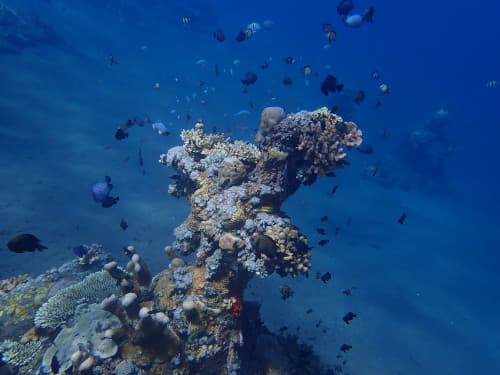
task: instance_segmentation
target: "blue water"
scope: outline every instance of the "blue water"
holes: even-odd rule
[[[286,202],[284,209],[313,243],[328,237],[328,246],[315,246],[310,278],[253,280],[246,297],[261,301],[264,322],[274,331],[285,325],[315,347],[325,363],[335,364],[339,346],[345,342],[353,346],[344,369],[351,374],[500,374],[499,272],[499,185],[500,93],[499,2],[488,0],[478,4],[446,1],[430,2],[356,1],[355,13],[375,5],[374,23],[355,29],[347,28],[335,12],[336,2],[318,1],[301,2],[159,1],[142,1],[26,1],[4,1],[30,24],[33,14],[67,43],[51,38],[13,53],[0,53],[0,203],[2,218],[0,229],[1,278],[23,273],[37,274],[73,258],[72,248],[83,243],[100,242],[120,258],[122,245],[135,244],[156,273],[168,264],[162,248],[173,240],[172,230],[188,215],[188,204],[167,194],[169,171],[157,163],[159,154],[180,143],[179,132],[198,118],[235,138],[251,140],[264,107],[278,104],[290,112],[337,104],[344,117],[357,123],[376,151],[370,156],[350,151],[351,165],[332,179],[322,179],[311,187],[303,188]],[[429,123],[439,108],[448,111],[445,133],[450,151],[442,158],[444,171],[439,177],[420,165],[418,157],[404,163],[407,135]],[[159,137],[149,126],[131,128],[129,138],[118,142],[113,136],[117,126],[133,116],[147,116],[166,123],[172,135]],[[35,233],[50,250],[34,254],[13,254],[4,246],[15,233]],[[105,210],[91,198],[91,185],[111,175],[118,204]],[[270,30],[261,30],[241,44],[233,40],[239,30],[251,22],[268,20],[274,23]],[[346,86],[343,94],[325,97],[318,88],[326,74],[335,74]],[[328,48],[321,26],[329,21],[337,31],[337,40]],[[240,79],[248,70],[258,74],[258,81],[243,94]],[[278,286],[285,283],[295,289],[295,297],[281,301]],[[315,273],[330,271],[335,275],[327,285],[314,278]],[[358,311],[358,318],[347,327],[340,318],[348,311]],[[219,27],[225,31],[227,40],[219,44],[211,35]],[[362,88],[367,98],[358,107],[351,99]],[[310,64],[314,73],[307,84],[300,68]],[[391,94],[381,95],[377,89],[382,81],[390,85]],[[377,165],[382,173],[371,178],[368,167]],[[375,82],[369,74],[376,68],[382,76]],[[108,55],[113,54],[120,64],[109,66]],[[281,80],[290,75],[294,84],[284,87]],[[402,226],[396,222],[403,212],[409,215]],[[345,297],[340,291],[354,287],[353,296]],[[239,110],[251,111],[248,117],[234,117]],[[261,70],[260,63],[271,58],[269,69]],[[294,56],[296,64],[284,64],[286,56]],[[327,228],[327,237],[317,234],[317,227]],[[120,227],[121,218],[130,224],[125,232]],[[137,163],[140,146],[145,166]],[[384,183],[383,171],[392,177],[391,183]],[[318,221],[323,214],[330,217],[328,224]],[[334,184],[339,186],[335,195],[328,194]],[[383,102],[380,108],[373,107],[378,98]],[[485,86],[494,79],[497,87]],[[181,17],[192,17],[185,25]],[[216,63],[221,74],[213,74]]]

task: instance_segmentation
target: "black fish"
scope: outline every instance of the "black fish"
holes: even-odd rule
[[[265,60],[267,61],[262,62],[260,66],[263,70],[268,68],[270,64],[269,61]]]
[[[287,330],[288,330],[288,327],[287,326],[283,326],[279,328],[279,332],[282,333]]]
[[[219,42],[223,42],[225,39],[225,34],[222,29],[218,29],[213,33],[213,37]]]
[[[352,292],[351,289],[346,289],[342,291],[343,294],[347,296],[352,296]]]
[[[219,68],[217,64],[214,66],[214,71],[216,76],[220,75],[219,74]]]
[[[73,247],[73,251],[76,256],[80,258],[84,256],[88,251],[88,247],[81,245]]]
[[[385,128],[382,134],[381,133],[381,138],[384,139],[385,139],[387,135],[387,131]]]
[[[343,344],[342,346],[341,344],[340,350],[345,353],[346,352],[350,351],[352,348],[352,346],[347,344]]]
[[[50,366],[53,374],[59,374],[60,369],[60,365],[56,355],[55,354],[52,358]]]
[[[356,150],[363,154],[372,154],[374,151],[374,149],[372,145],[368,143],[364,143],[364,141],[361,145],[356,148]]]
[[[376,176],[378,171],[378,167],[374,166],[372,169],[372,177],[375,177]]]
[[[339,109],[338,105],[333,105],[330,110],[330,112],[334,113],[335,114],[337,113]]]
[[[344,85],[340,83],[337,83],[337,78],[332,75],[328,74],[322,82],[320,86],[320,89],[322,93],[326,96],[328,96],[330,92],[333,93],[342,91]]]
[[[128,227],[128,224],[123,218],[120,223],[120,225],[121,229],[125,231]]]
[[[24,234],[19,234],[14,237],[9,241],[8,240],[7,246],[9,250],[16,253],[33,252],[36,250],[40,251],[48,248],[39,243],[42,241],[35,236],[31,234],[26,233]]]
[[[342,319],[346,324],[349,324],[353,319],[357,317],[357,314],[356,314],[352,312],[348,312]]]
[[[335,194],[338,188],[338,185],[337,185],[333,186],[333,187],[331,191],[332,196],[334,194]]]
[[[340,228],[338,227],[336,227],[334,233],[334,235],[338,235],[340,231]]]
[[[363,102],[366,96],[365,92],[363,90],[359,90],[356,94],[353,100],[354,100],[355,103],[359,105],[360,104]]]
[[[332,274],[329,272],[324,273],[321,277],[321,281],[324,283],[326,283],[332,279]]]
[[[315,325],[316,328],[319,328],[322,323],[322,320],[319,320]]]
[[[110,54],[108,58],[109,64],[111,66],[115,64],[119,64],[118,62],[112,54]]]
[[[323,228],[317,228],[316,231],[317,229],[317,233],[319,233],[321,235],[326,235],[326,230]]]
[[[381,101],[379,100],[377,100],[375,104],[375,108],[377,109],[381,107],[382,105]]]
[[[342,0],[337,7],[337,11],[339,15],[343,16],[347,16],[354,8],[354,4],[352,0]]]
[[[102,201],[101,205],[103,208],[107,208],[111,207],[116,204],[119,200],[119,197],[114,197],[108,196]]]
[[[374,9],[374,7],[372,6],[367,8],[366,8],[362,16],[362,20],[367,23],[373,23]]]
[[[258,77],[255,73],[251,72],[247,72],[243,78],[241,80],[242,83],[246,86],[254,84],[257,81]]]
[[[295,63],[295,59],[291,56],[289,56],[284,59],[284,60],[286,64],[293,64]]]
[[[122,140],[128,137],[128,134],[123,128],[119,127],[115,133],[114,137],[118,140]]]
[[[246,35],[245,31],[242,30],[241,29],[235,39],[238,42],[242,42],[246,40]]]
[[[313,312],[313,309],[309,308],[311,309],[306,310],[306,314],[309,314]]]
[[[326,216],[322,216],[320,219],[321,222],[327,222],[329,219],[329,217],[325,215]]]
[[[320,246],[324,246],[329,243],[329,240],[324,239],[319,241],[318,240],[318,245]]]
[[[141,147],[139,147],[138,152],[138,162],[141,167],[145,164],[144,163],[142,155],[142,151]]]
[[[285,86],[293,84],[293,81],[291,77],[287,76],[285,77],[284,77],[282,81]]]
[[[399,217],[398,222],[400,224],[404,224],[405,221],[407,217],[408,216],[404,213]]]

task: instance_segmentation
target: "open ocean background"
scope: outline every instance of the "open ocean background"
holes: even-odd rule
[[[351,165],[337,173],[337,178],[323,178],[311,187],[304,187],[285,204],[284,210],[313,243],[327,237],[329,245],[313,249],[313,271],[308,279],[254,279],[247,291],[247,298],[262,302],[263,320],[272,331],[286,325],[314,347],[325,362],[334,366],[341,343],[352,344],[344,370],[352,375],[385,374],[500,374],[500,240],[498,235],[500,203],[500,94],[499,1],[488,0],[478,3],[445,0],[437,2],[355,1],[357,13],[371,5],[375,7],[374,23],[354,30],[343,25],[332,1],[179,1],[1,0],[28,22],[41,22],[66,42],[45,41],[16,53],[0,53],[0,278],[25,273],[35,275],[74,258],[72,248],[83,243],[101,243],[123,261],[122,246],[133,243],[156,273],[168,265],[163,248],[173,240],[172,230],[183,221],[189,209],[185,201],[167,195],[169,170],[157,163],[159,155],[180,142],[179,132],[201,118],[209,130],[212,126],[236,139],[252,140],[263,107],[279,104],[289,112],[338,104],[346,119],[356,122],[375,151],[371,156],[350,150]],[[405,136],[429,121],[440,108],[449,112],[446,133],[452,149],[445,161],[446,177],[435,190],[422,187],[425,171],[417,178],[397,162]],[[118,125],[137,115],[165,122],[172,134],[160,137],[149,126],[131,128],[129,138],[118,142],[113,136]],[[4,246],[12,236],[24,232],[36,234],[49,249],[42,252],[13,254]],[[107,175],[111,176],[119,203],[106,210],[92,200],[91,185]],[[261,30],[244,43],[237,43],[233,37],[250,23],[270,19],[274,24],[270,30]],[[346,86],[343,94],[325,97],[318,88],[326,74],[335,74]],[[365,174],[369,165],[385,165],[402,184],[387,185]],[[333,23],[338,39],[326,50],[322,23]],[[246,94],[242,93],[241,77],[250,70],[260,77]],[[278,286],[288,284],[296,291],[293,298],[281,301]],[[326,285],[314,277],[316,272],[332,271],[333,279]],[[358,106],[351,98],[358,89],[366,90],[366,100]],[[211,34],[219,27],[225,31],[227,41],[218,44]],[[346,326],[340,318],[348,311],[358,312],[358,318]],[[311,64],[314,73],[307,84],[300,67]],[[382,97],[377,88],[382,81],[390,85],[391,93]],[[143,153],[145,174],[138,163],[139,147]],[[409,216],[403,226],[396,222],[403,211]],[[370,75],[377,68],[382,80],[374,82]],[[108,55],[113,54],[120,64],[109,66]],[[260,64],[271,57],[270,68],[261,71]],[[294,83],[285,87],[280,80],[289,75]],[[325,227],[328,236],[317,235],[316,227]],[[294,56],[296,64],[284,64],[286,56]],[[251,111],[247,117],[233,116],[241,110]],[[119,225],[123,218],[130,226],[125,232]],[[351,298],[340,291],[354,287]],[[327,224],[318,220],[323,214],[331,218]],[[497,87],[485,87],[492,80],[498,80]],[[339,185],[335,195],[328,194],[334,185]],[[383,102],[380,108],[373,107],[378,98]],[[191,17],[187,25],[181,22],[182,17]],[[221,74],[213,74],[216,63]]]

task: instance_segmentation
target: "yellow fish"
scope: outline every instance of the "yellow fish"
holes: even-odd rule
[[[495,80],[490,80],[492,81],[488,81],[485,86],[487,87],[485,88],[495,88],[497,83],[497,81]]]

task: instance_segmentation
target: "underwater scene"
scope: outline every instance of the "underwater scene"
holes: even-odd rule
[[[0,0],[0,279],[0,374],[227,375],[439,375],[500,374],[500,217],[500,93],[499,2],[439,1],[432,2],[373,0],[295,1],[159,0]]]

